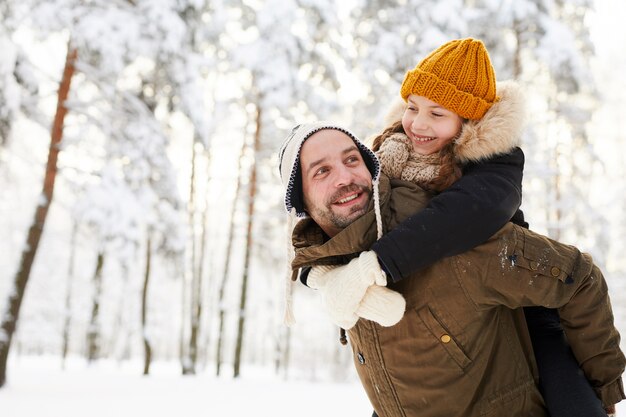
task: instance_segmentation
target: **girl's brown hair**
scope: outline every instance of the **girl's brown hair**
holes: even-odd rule
[[[432,192],[438,193],[444,190],[450,186],[462,176],[461,169],[459,164],[456,160],[454,153],[454,142],[452,141],[439,151],[441,158],[441,166],[437,177],[435,178],[424,188]],[[401,133],[405,134],[401,120],[394,123],[373,139],[372,148],[374,152],[378,151],[387,138],[396,133]]]

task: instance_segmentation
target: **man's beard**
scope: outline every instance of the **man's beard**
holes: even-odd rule
[[[343,187],[334,194],[325,205],[323,209],[319,208],[316,209],[314,218],[326,218],[335,228],[344,229],[357,219],[367,212],[372,193],[372,188],[365,185],[351,184]],[[342,196],[351,192],[357,192],[365,194],[368,196],[365,203],[361,205],[355,205],[351,207],[349,212],[338,213],[333,210],[333,202],[337,201]]]

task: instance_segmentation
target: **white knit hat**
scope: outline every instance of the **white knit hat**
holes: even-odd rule
[[[302,189],[302,182],[300,168],[300,150],[304,141],[320,130],[331,129],[337,130],[342,132],[349,136],[354,142],[358,148],[371,175],[373,183],[377,183],[380,173],[380,165],[378,160],[374,153],[367,147],[351,132],[347,129],[330,122],[322,121],[311,123],[301,124],[294,127],[289,135],[284,141],[279,153],[279,169],[282,182],[285,187],[285,209],[290,213],[293,207],[296,211],[296,217],[306,217],[303,200]]]
[[[333,129],[344,133],[352,139],[359,150],[365,164],[372,176],[372,183],[378,238],[382,237],[382,220],[380,206],[378,184],[380,176],[380,163],[375,154],[366,146],[350,131],[331,122],[320,121],[318,122],[296,125],[283,143],[279,152],[279,170],[282,182],[285,189],[285,208],[290,215],[288,241],[289,259],[293,256],[291,245],[291,234],[295,221],[294,217],[306,217],[307,215],[304,209],[304,201],[302,191],[302,182],[300,164],[300,152],[303,142],[320,130]],[[288,273],[285,291],[285,324],[290,325],[295,323],[292,308],[292,284],[298,275],[294,273]]]

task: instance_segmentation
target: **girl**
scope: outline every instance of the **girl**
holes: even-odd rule
[[[517,146],[523,123],[523,100],[519,87],[512,83],[496,83],[493,69],[483,43],[472,38],[450,41],[434,51],[407,73],[401,88],[401,95],[405,102],[393,112],[383,133],[374,139],[372,147],[381,161],[381,169],[390,177],[411,181],[436,194],[427,208],[411,217],[377,241],[372,248],[388,278],[396,282],[444,257],[461,253],[485,241],[508,221],[528,227],[519,208],[521,201],[521,184],[524,156]],[[556,310],[541,308],[526,308],[525,312],[540,375],[540,388],[552,417],[592,417],[608,415],[582,373],[565,339]]]

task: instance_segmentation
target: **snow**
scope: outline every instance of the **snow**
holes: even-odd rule
[[[181,376],[179,363],[154,363],[150,377],[141,376],[141,363],[119,365],[113,362],[100,362],[96,365],[88,366],[82,361],[69,361],[64,372],[60,369],[60,359],[53,357],[21,357],[9,363],[10,380],[0,392],[0,401],[3,417],[61,416],[66,417],[116,417],[145,416],[156,417],[183,416],[187,417],[204,416],[308,417],[319,416],[370,416],[372,410],[358,382],[338,383],[294,381],[280,379],[267,370],[260,369],[243,379],[234,380],[229,377],[218,378],[206,373],[194,376]]]
[[[370,417],[372,409],[358,381],[339,383],[285,380],[276,376],[269,370],[257,369],[244,378],[234,380],[229,377],[218,378],[207,372],[193,376],[181,376],[179,363],[154,363],[149,377],[141,376],[141,363],[118,363],[102,361],[95,365],[88,365],[80,359],[68,360],[65,371],[61,369],[59,357],[21,357],[9,362],[10,381],[0,391],[0,401],[3,417],[38,417],[42,416],[85,417],[132,417],[137,416],[164,417],[177,416],[194,417],[218,415],[232,417],[248,416],[263,417],[317,417],[321,416]],[[617,416],[626,414],[626,401],[617,405]]]

